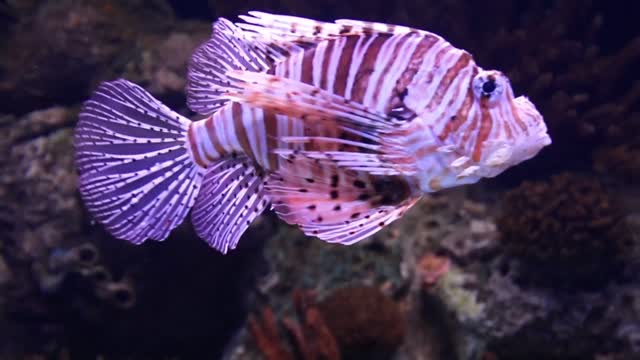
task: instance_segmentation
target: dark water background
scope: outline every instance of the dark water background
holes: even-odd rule
[[[640,214],[640,51],[639,2],[587,1],[342,0],[154,1],[63,0],[57,1],[0,0],[0,261],[0,359],[261,359],[420,359],[640,359],[640,293],[638,273]],[[171,107],[188,116],[183,90],[187,63],[193,49],[209,36],[211,22],[220,15],[231,19],[252,9],[328,20],[349,18],[401,24],[436,32],[460,48],[468,50],[480,66],[502,70],[510,77],[515,93],[528,95],[545,117],[554,143],[533,159],[490,181],[439,195],[417,207],[408,217],[368,242],[350,247],[339,247],[308,239],[267,215],[248,231],[237,250],[223,257],[197,238],[188,223],[178,228],[166,242],[133,246],[112,238],[88,217],[77,194],[71,139],[80,104],[101,81],[124,77],[141,85]],[[296,319],[305,340],[291,340],[282,327],[277,335],[254,313],[268,304],[281,327],[285,318]],[[442,278],[437,269],[442,261],[450,264]],[[245,325],[248,315],[263,328]],[[324,321],[306,319],[310,313],[318,314]],[[337,347],[341,356],[323,350]]]

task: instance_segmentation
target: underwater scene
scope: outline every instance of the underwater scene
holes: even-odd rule
[[[0,331],[0,360],[222,359],[227,360],[419,360],[640,359],[640,49],[639,2],[594,1],[350,0],[146,0],[0,0]]]

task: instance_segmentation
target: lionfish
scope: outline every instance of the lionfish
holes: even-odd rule
[[[456,48],[436,34],[404,26],[349,20],[327,23],[296,17],[250,12],[235,24],[221,17],[213,25],[212,37],[195,51],[188,69],[187,104],[204,118],[193,122],[168,108],[138,86],[123,79],[102,83],[83,107],[74,136],[80,193],[90,213],[114,236],[138,244],[148,239],[164,240],[192,210],[191,219],[197,234],[222,253],[235,248],[245,229],[269,206],[287,223],[296,225],[306,234],[333,243],[352,244],[371,235],[399,218],[425,194],[495,176],[534,155],[551,142],[542,116],[525,96],[515,97],[507,77],[499,71],[479,68],[469,53]]]

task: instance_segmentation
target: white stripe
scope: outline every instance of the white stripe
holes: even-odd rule
[[[381,80],[380,90],[379,92],[376,109],[379,111],[384,111],[392,96],[393,92],[398,80],[407,68],[417,47],[424,38],[423,36],[412,36],[406,40],[400,49],[397,56],[393,59],[394,63],[389,73],[385,74]]]
[[[345,90],[345,98],[350,99],[352,98],[352,90],[355,83],[355,78],[361,65],[365,55],[372,42],[376,39],[377,35],[373,34],[367,39],[365,44],[362,47],[362,42],[366,38],[362,36],[358,39],[355,49],[354,49],[347,80]]]
[[[238,138],[233,117],[233,112],[230,106],[224,109],[226,110],[222,114],[220,121],[225,121],[225,132],[227,140],[229,144],[235,151],[242,152],[243,150]]]
[[[333,50],[330,57],[327,72],[325,75],[327,78],[327,86],[326,90],[332,93],[335,93],[334,88],[334,84],[335,82],[340,58],[347,39],[346,37],[342,37],[334,42]]]
[[[448,90],[443,97],[441,102],[438,107],[433,113],[437,114],[436,121],[433,125],[434,131],[439,134],[443,132],[446,125],[450,120],[452,116],[455,116],[461,108],[468,95],[467,92],[468,87],[471,80],[471,75],[473,72],[474,65],[470,62],[455,78]]]
[[[429,99],[427,111],[434,111],[429,107],[435,105],[431,102],[433,102],[433,98],[440,87],[443,80],[449,70],[454,67],[457,62],[464,54],[464,52],[450,47],[444,54],[441,58],[440,63],[436,64],[436,66],[432,72],[433,77],[433,81],[429,84],[426,90],[426,94],[430,94]]]
[[[422,114],[425,108],[431,100],[433,93],[428,91],[427,88],[430,84],[426,82],[430,75],[434,70],[436,57],[440,52],[450,44],[439,38],[430,48],[424,56],[424,60],[420,66],[418,71],[414,78],[418,82],[415,86],[415,91],[419,91],[419,94],[412,95],[411,90],[410,90],[409,95],[405,102],[417,113]]]
[[[312,81],[314,86],[320,87],[322,76],[322,66],[326,49],[328,42],[324,41],[318,44],[315,50],[312,67]]]
[[[227,139],[227,134],[228,130],[226,128],[229,123],[223,120],[224,121],[218,121],[218,122],[217,126],[214,126],[214,129],[218,138],[220,144],[226,152],[231,152],[234,150],[230,145],[229,139]]]
[[[196,133],[196,141],[203,143],[203,150],[213,158],[217,158],[221,155],[215,150],[211,137],[210,137],[206,127],[206,121],[213,121],[211,117],[194,123],[194,127],[195,125],[197,130]],[[206,161],[206,158],[201,158]]]
[[[365,95],[362,102],[365,106],[373,107],[373,96],[378,87],[378,83],[386,67],[391,60],[394,51],[400,40],[404,35],[395,35],[386,40],[383,44],[377,56],[374,66],[373,72],[369,78],[366,88]]]
[[[252,108],[253,111],[254,121],[257,126],[257,132],[254,134],[259,138],[257,142],[260,148],[260,152],[256,157],[258,161],[263,167],[267,167],[269,163],[268,156],[266,129],[264,118],[264,111],[259,108]]]
[[[291,65],[289,73],[289,78],[293,79],[294,80],[300,81],[302,77],[302,64],[304,57],[304,52],[301,52],[292,56],[291,62]]]

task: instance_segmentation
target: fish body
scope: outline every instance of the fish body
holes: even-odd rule
[[[398,218],[424,194],[494,176],[531,157],[550,142],[542,116],[525,97],[515,97],[505,74],[478,67],[469,53],[456,48],[436,34],[400,26],[346,20],[324,23],[301,18],[252,12],[236,25],[222,18],[215,23],[212,38],[195,51],[189,68],[188,105],[206,118],[193,122],[171,111],[134,84],[121,80],[103,84],[85,105],[75,135],[81,193],[91,213],[116,236],[139,244],[148,238],[163,240],[192,208],[192,222],[199,235],[222,253],[234,248],[248,225],[270,205],[284,221],[299,226],[305,233],[332,242],[351,244],[371,235]]]

